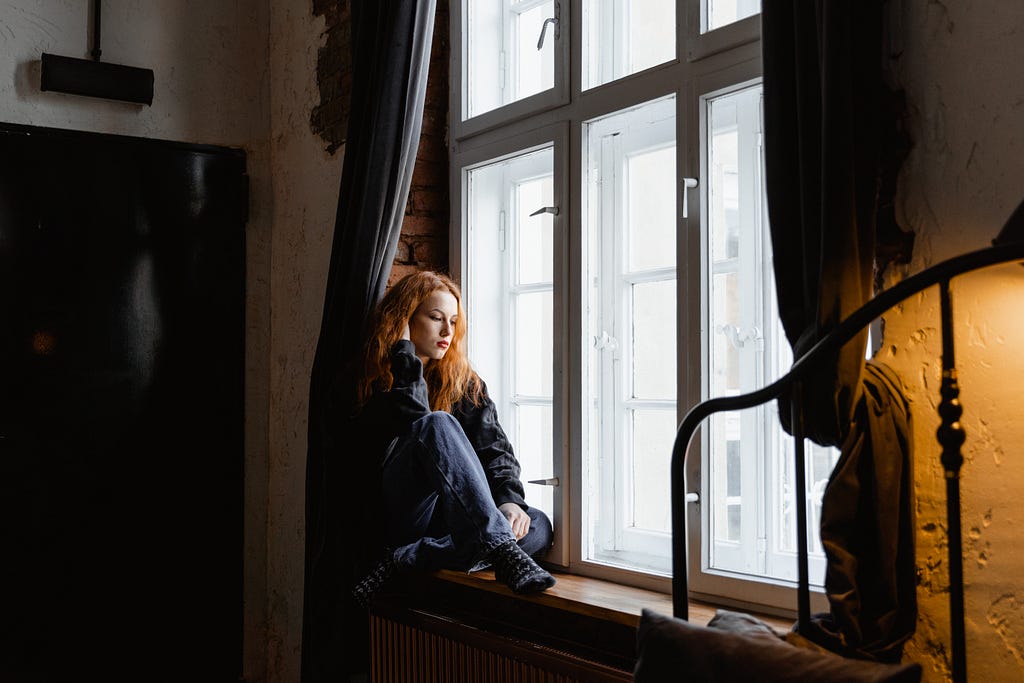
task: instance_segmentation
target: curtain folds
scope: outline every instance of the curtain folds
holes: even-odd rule
[[[435,13],[435,0],[378,0],[351,3],[352,99],[321,328],[311,375],[306,476],[306,544],[302,647],[302,683],[339,682],[352,673],[366,671],[366,612],[355,604],[348,591],[368,561],[360,552],[367,547],[362,534],[366,533],[365,502],[358,497],[366,459],[351,451],[354,436],[349,418],[354,406],[354,360],[361,358],[365,322],[370,312],[384,292],[397,246],[419,142]]]
[[[893,126],[882,73],[884,0],[773,0],[762,5],[766,187],[780,317],[797,359],[873,295],[874,258],[884,133]],[[866,331],[841,349],[831,364],[823,364],[805,384],[803,409],[807,436],[819,444],[841,446],[842,456],[832,475],[822,503],[822,536],[827,558],[826,587],[832,614],[816,620],[829,647],[857,656],[889,660],[900,655],[902,643],[912,634],[917,615],[913,571],[912,481],[905,479],[910,456],[903,417],[878,415],[877,410],[903,412],[905,404],[898,383],[879,381],[878,366],[865,373]],[[788,397],[783,397],[779,412],[788,431]],[[891,511],[892,517],[873,519],[874,509]]]

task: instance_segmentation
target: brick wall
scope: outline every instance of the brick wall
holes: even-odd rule
[[[437,0],[436,14],[421,135],[400,239],[388,284],[411,272],[428,269],[448,271],[449,199],[447,149],[447,132],[449,69],[448,12],[449,0]],[[350,20],[348,0],[312,0],[314,16],[324,16],[326,40],[318,54],[317,69],[320,103],[311,111],[310,121],[311,129],[327,143],[326,150],[333,155],[343,144],[347,131],[351,87]]]

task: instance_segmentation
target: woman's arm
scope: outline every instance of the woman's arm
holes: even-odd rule
[[[392,388],[387,391],[377,392],[371,397],[363,411],[368,428],[376,429],[391,435],[399,432],[414,421],[430,412],[427,386],[423,376],[423,368],[422,363],[415,353],[415,345],[410,341],[403,339],[395,343],[390,353],[391,369],[393,380]]]

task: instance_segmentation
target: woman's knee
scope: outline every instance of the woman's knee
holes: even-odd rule
[[[421,443],[433,445],[437,449],[449,453],[473,454],[474,450],[460,423],[449,413],[442,411],[433,411],[416,420],[412,425],[412,436]]]
[[[412,430],[415,432],[427,432],[431,431],[448,433],[456,430],[463,436],[465,436],[461,426],[458,422],[450,413],[443,411],[432,411],[415,420],[412,424]]]

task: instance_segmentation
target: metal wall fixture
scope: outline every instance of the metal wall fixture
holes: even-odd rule
[[[154,86],[154,75],[153,70],[100,61],[101,15],[101,0],[93,0],[93,46],[91,52],[91,60],[42,53],[40,91],[50,91],[148,105],[152,105]]]

